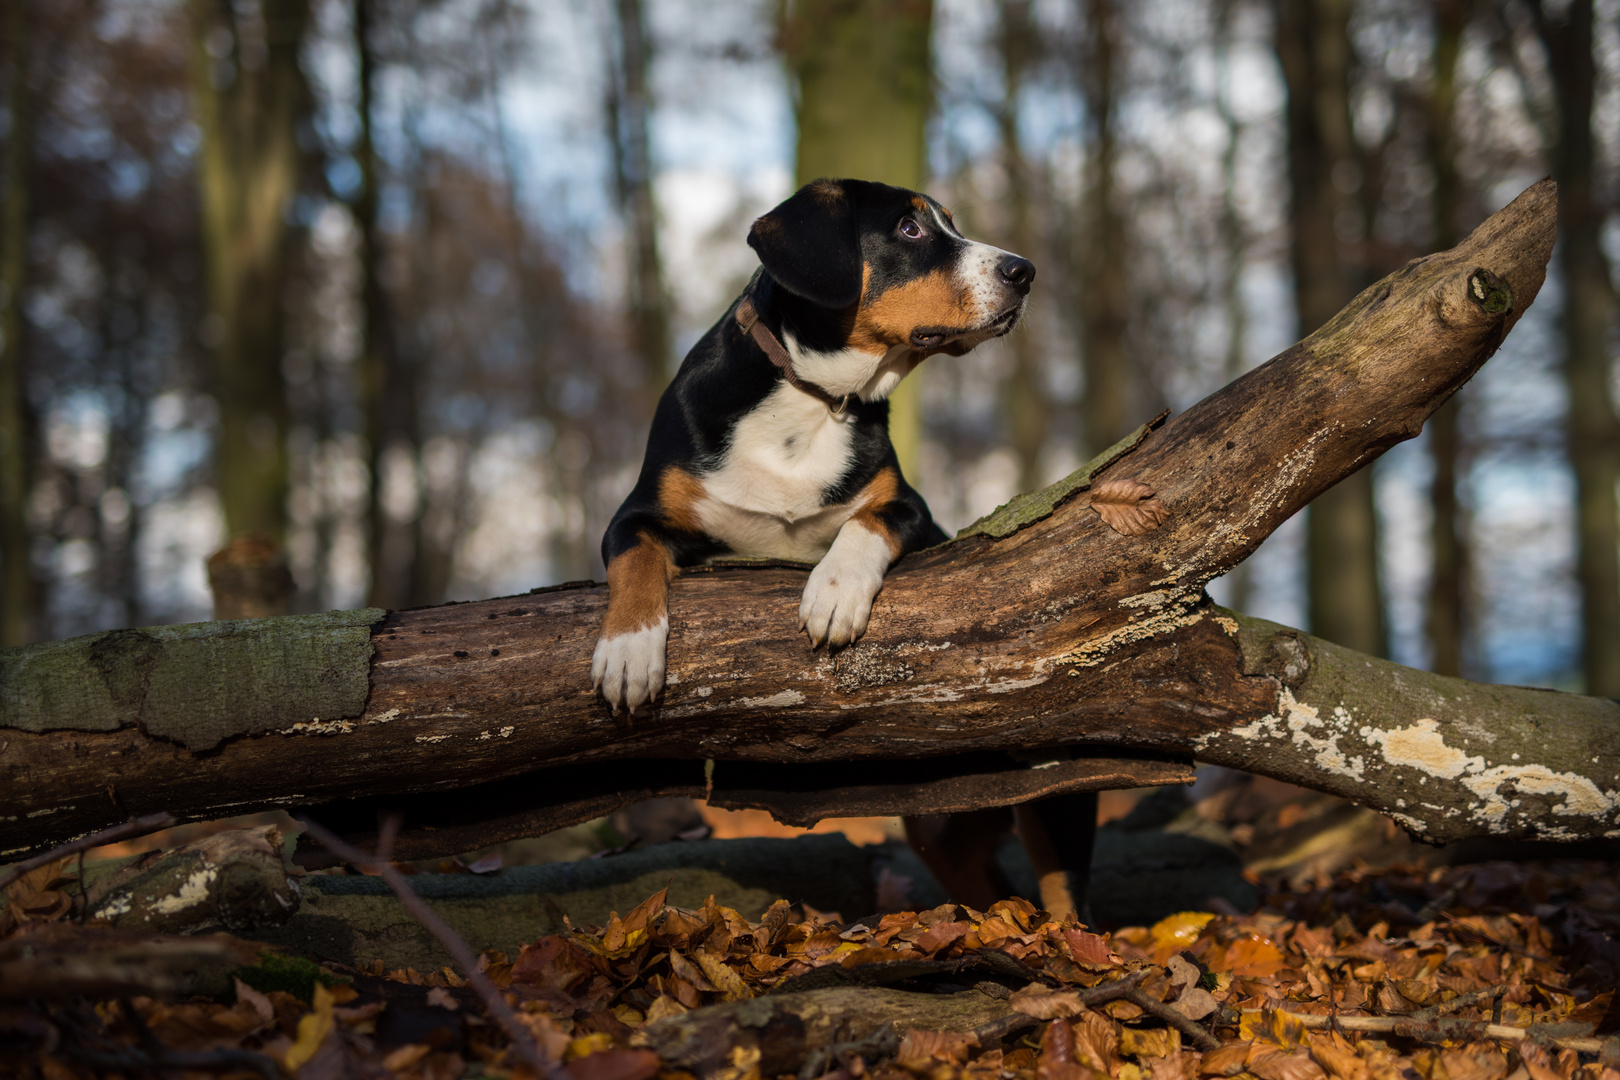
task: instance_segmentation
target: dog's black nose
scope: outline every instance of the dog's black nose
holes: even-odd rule
[[[1027,294],[1036,272],[1032,262],[1016,255],[1009,255],[1000,262],[998,269],[1003,280],[1010,286],[1021,294]]]

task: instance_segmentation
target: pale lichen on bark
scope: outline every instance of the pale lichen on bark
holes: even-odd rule
[[[1201,736],[1195,747],[1200,760],[1246,768],[1348,797],[1388,813],[1421,839],[1440,842],[1484,833],[1561,841],[1589,835],[1620,836],[1620,702],[1520,687],[1482,686],[1376,659],[1262,620],[1224,611],[1238,623],[1245,673],[1278,680],[1276,711],[1239,726]]]

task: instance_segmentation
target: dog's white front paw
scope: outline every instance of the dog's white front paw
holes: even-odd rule
[[[824,643],[831,647],[850,644],[866,631],[874,598],[881,588],[884,574],[892,558],[887,538],[852,523],[845,526],[826,555],[811,573],[801,601],[800,628],[808,633],[813,648]]]
[[[654,624],[632,632],[598,638],[592,661],[592,679],[595,687],[611,705],[615,715],[625,706],[633,716],[639,707],[651,703],[664,685],[666,669],[666,649],[669,624],[666,616]]]

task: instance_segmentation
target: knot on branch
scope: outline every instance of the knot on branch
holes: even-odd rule
[[[1488,314],[1499,315],[1507,312],[1513,308],[1513,295],[1511,287],[1508,282],[1486,268],[1474,268],[1468,279],[1468,291],[1470,300]]]
[[[1296,690],[1303,684],[1312,666],[1311,651],[1303,634],[1240,616],[1239,642],[1243,661],[1243,674],[1247,676],[1268,676],[1276,679],[1290,690]]]

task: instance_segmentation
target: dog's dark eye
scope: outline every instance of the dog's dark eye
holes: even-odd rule
[[[914,218],[908,217],[901,221],[898,228],[901,235],[913,239],[918,239],[924,236],[924,229]]]

